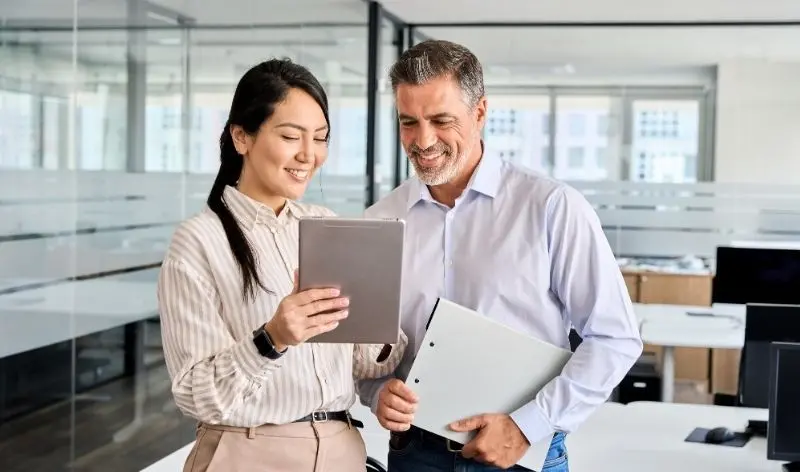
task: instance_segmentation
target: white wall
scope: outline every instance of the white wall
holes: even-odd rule
[[[790,183],[800,183],[800,63],[782,63],[763,60],[735,60],[719,63],[716,124],[715,179],[724,182]]]

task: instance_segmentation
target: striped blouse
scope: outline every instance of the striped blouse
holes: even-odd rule
[[[354,380],[379,377],[391,374],[401,359],[408,340],[404,333],[386,360],[377,361],[383,345],[306,343],[291,348],[276,362],[260,355],[252,341],[252,332],[272,317],[282,299],[292,291],[294,272],[298,262],[298,218],[305,216],[330,216],[334,212],[322,207],[290,201],[278,216],[268,207],[246,196],[233,187],[226,187],[223,198],[253,246],[262,283],[274,293],[259,290],[252,301],[243,301],[241,276],[218,217],[208,208],[179,225],[163,261],[158,284],[158,296],[164,351],[175,402],[183,413],[202,422],[248,427],[266,424],[285,424],[319,410],[335,411],[348,410],[355,402]]]

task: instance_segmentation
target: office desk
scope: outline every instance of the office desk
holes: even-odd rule
[[[663,347],[661,362],[662,384],[661,398],[663,402],[672,402],[674,397],[675,372],[674,349],[678,347],[741,349],[744,343],[745,307],[728,307],[719,311],[720,316],[689,316],[689,312],[707,313],[711,311],[711,307],[701,307],[677,305],[636,304],[634,308],[640,323],[641,335],[644,343]]]
[[[575,432],[566,438],[571,472],[698,472],[721,471],[752,472],[780,472],[781,462],[766,460],[766,439],[754,438],[741,448],[683,442],[685,438],[695,427],[711,428],[723,425],[741,432],[750,419],[766,420],[768,410],[725,407],[709,405],[674,404],[655,402],[639,402],[626,405],[615,403],[605,403]],[[376,458],[385,464],[388,451],[388,436],[366,409],[357,404],[352,410],[354,415],[366,423],[363,434],[369,456]],[[179,472],[192,448],[192,443],[146,468],[142,472]]]
[[[726,426],[736,431],[743,431],[749,419],[767,420],[768,410],[716,406],[710,405],[675,404],[655,402],[636,402],[627,405],[624,409],[613,411],[601,409],[575,433],[568,440],[571,472],[614,472],[698,472],[721,471],[752,472],[780,472],[782,463],[778,461],[771,461],[766,458],[766,438],[752,438],[743,448],[684,442],[685,437],[696,427],[711,428],[719,426]]]
[[[157,315],[156,282],[135,282],[108,278],[72,282],[7,294],[0,296],[0,358],[143,320]]]

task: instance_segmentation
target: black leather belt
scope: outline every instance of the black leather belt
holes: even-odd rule
[[[337,411],[333,412],[325,411],[316,411],[293,422],[309,422],[318,423],[332,421],[339,421],[348,423],[359,428],[363,428],[363,423],[351,417],[348,411]]]

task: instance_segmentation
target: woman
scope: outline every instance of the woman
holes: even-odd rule
[[[347,411],[355,402],[354,379],[389,375],[400,361],[408,339],[403,335],[396,346],[304,343],[313,336],[334,329],[347,314],[347,301],[333,290],[319,289],[297,292],[295,271],[298,251],[298,217],[333,214],[329,209],[297,202],[317,169],[325,162],[330,131],[326,94],[311,72],[287,60],[271,60],[255,66],[242,77],[235,92],[229,117],[221,138],[221,165],[204,211],[179,225],[163,262],[158,288],[164,350],[175,400],[182,412],[198,420],[197,441],[183,471],[222,471],[349,472],[365,469],[366,448]]]

